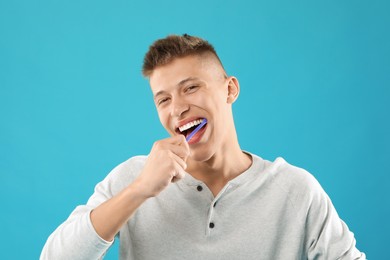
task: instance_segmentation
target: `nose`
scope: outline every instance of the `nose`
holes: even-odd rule
[[[180,117],[181,116],[187,111],[189,110],[189,104],[183,99],[179,97],[175,97],[177,98],[173,98],[171,105],[172,105],[172,110],[171,112],[172,116]]]

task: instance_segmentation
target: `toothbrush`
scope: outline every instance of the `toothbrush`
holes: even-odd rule
[[[189,142],[192,137],[207,123],[207,119],[203,119],[201,123],[202,124],[200,124],[186,137],[186,141]]]

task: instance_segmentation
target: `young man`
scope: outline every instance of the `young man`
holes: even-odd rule
[[[110,247],[115,236],[120,235],[120,259],[294,259],[365,259],[365,255],[356,249],[354,237],[346,225],[338,216],[330,200],[313,176],[302,169],[292,166],[279,157],[272,163],[250,153],[242,151],[238,142],[231,108],[239,94],[239,82],[234,76],[227,76],[213,47],[205,40],[185,34],[181,36],[174,35],[157,41],[151,46],[144,60],[143,73],[149,79],[160,121],[171,137],[155,142],[148,156],[136,156],[119,165],[100,183],[86,205],[77,207],[67,220],[50,236],[42,252],[41,259],[100,259]],[[192,136],[193,131],[200,123],[205,125]]]

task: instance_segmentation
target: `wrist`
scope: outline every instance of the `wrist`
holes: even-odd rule
[[[143,202],[148,199],[154,196],[151,192],[149,192],[147,188],[149,186],[145,184],[144,183],[141,179],[136,179],[129,187],[128,185],[127,192],[132,195],[131,196],[133,199],[134,200]]]

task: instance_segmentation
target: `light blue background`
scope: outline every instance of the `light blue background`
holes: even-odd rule
[[[229,74],[237,76],[241,84],[241,95],[234,106],[236,123],[242,148],[270,160],[282,156],[291,163],[309,170],[320,182],[331,198],[342,218],[356,235],[358,248],[367,253],[369,259],[384,259],[388,248],[390,195],[390,148],[389,99],[390,76],[389,1],[314,1],[310,0],[292,1],[169,1],[43,1],[0,1],[0,191],[1,259],[37,259],[48,235],[68,216],[75,206],[86,202],[96,184],[116,165],[131,156],[148,153],[153,141],[167,136],[158,120],[147,82],[140,73],[144,53],[154,40],[172,33],[187,33],[204,37],[214,44]],[[114,248],[106,259],[117,259],[117,253]]]

